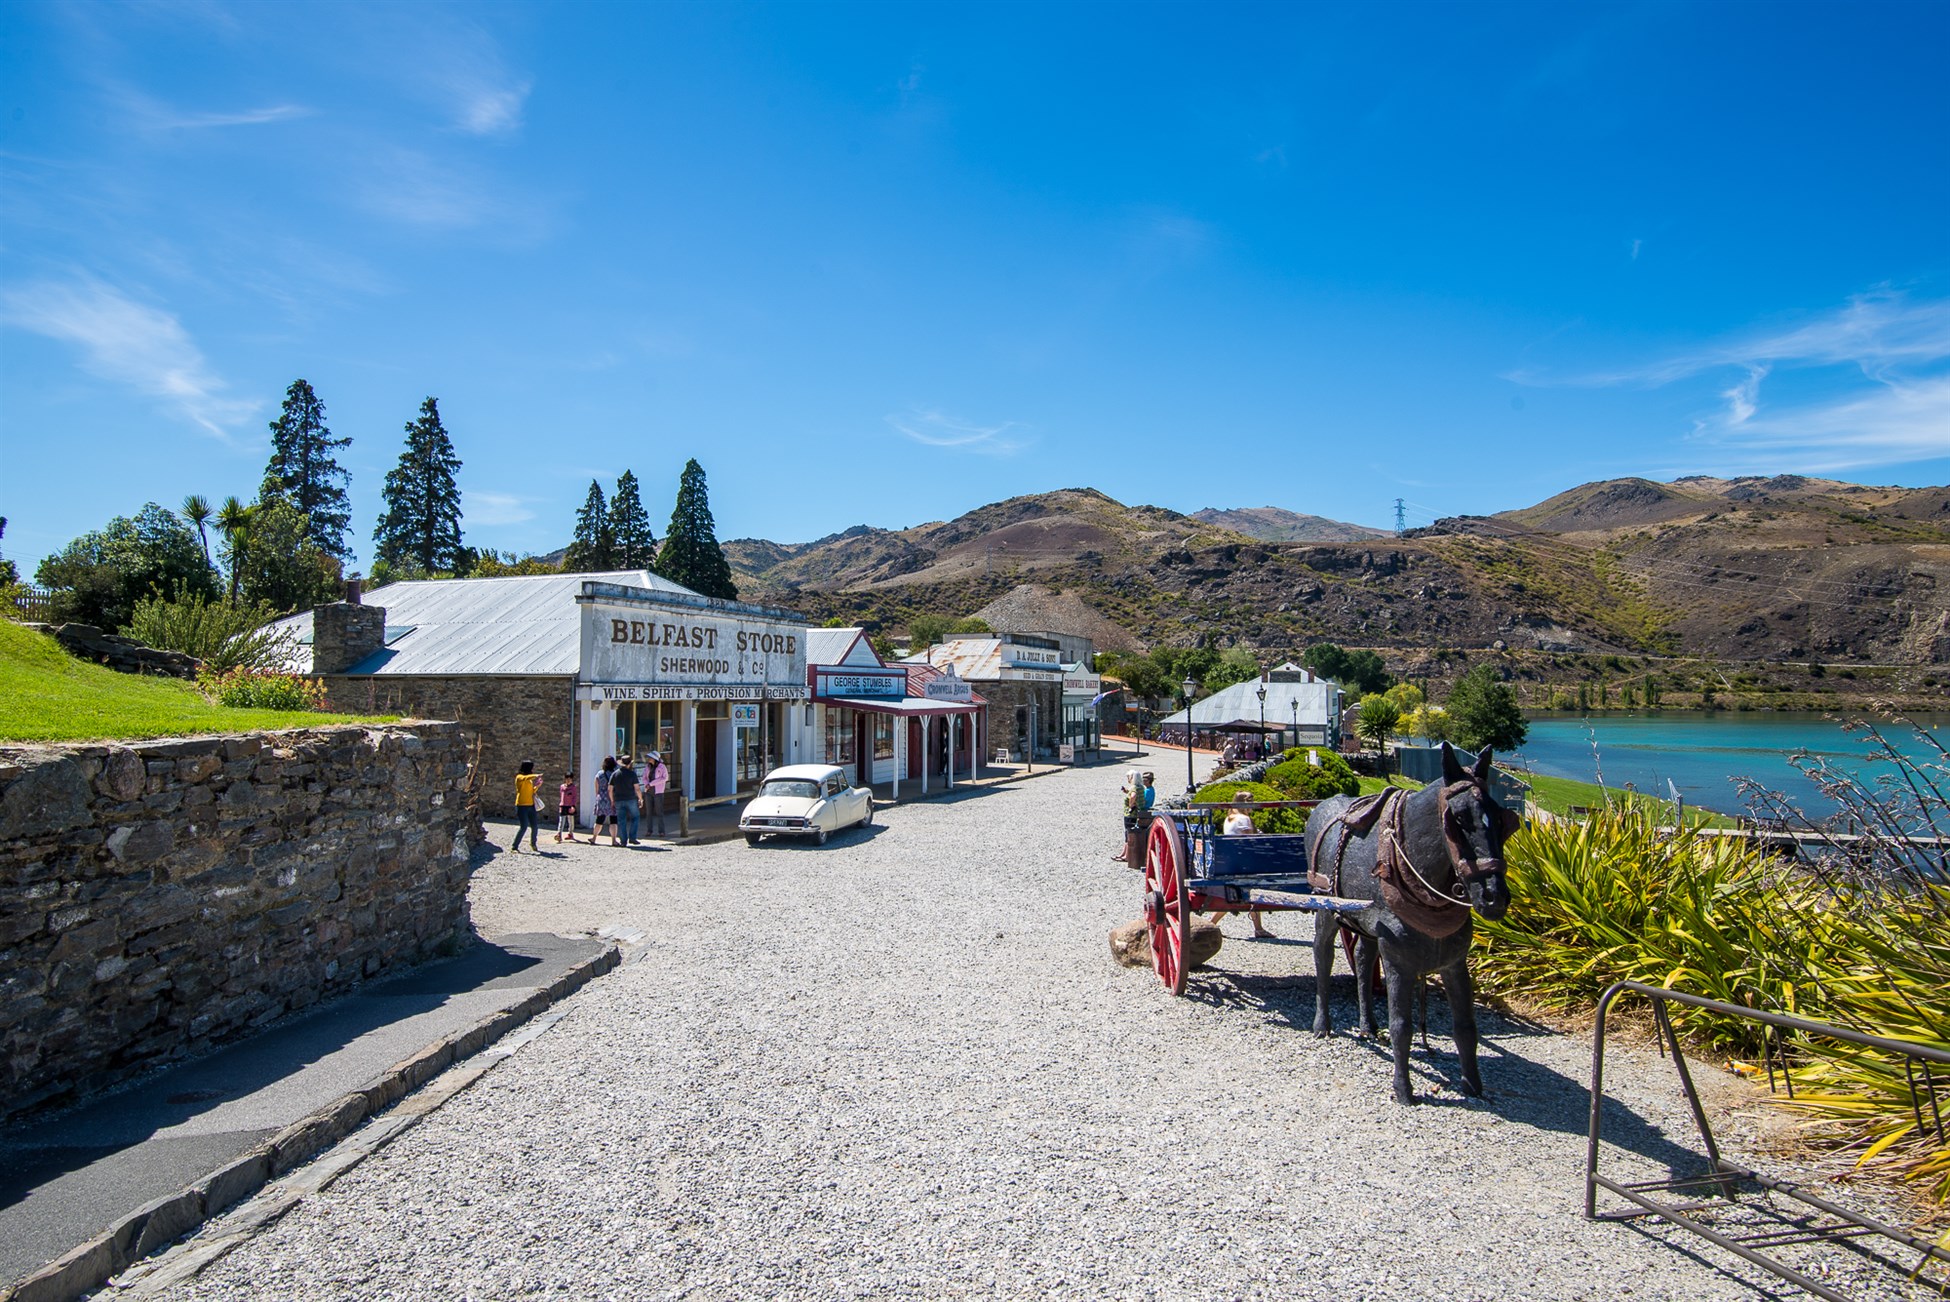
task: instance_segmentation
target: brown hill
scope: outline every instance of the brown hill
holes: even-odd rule
[[[896,531],[858,527],[813,543],[785,546],[746,539],[729,546],[744,596],[784,603],[818,618],[870,619],[898,629],[917,612],[969,615],[1029,582],[1083,605],[1144,643],[1247,645],[1281,656],[1321,639],[1410,653],[1499,646],[1551,653],[1678,654],[1746,661],[1861,661],[1922,666],[1950,661],[1950,490],[1869,487],[1795,476],[1767,478],[1604,481],[1579,487],[1519,512],[1445,520],[1407,536],[1354,542],[1267,542],[1200,518],[1150,506],[1126,506],[1092,489],[1069,489],[1008,499],[948,520]]]
[[[1206,508],[1192,513],[1191,518],[1265,541],[1286,542],[1352,542],[1389,536],[1386,531],[1312,515],[1267,507],[1226,509]]]

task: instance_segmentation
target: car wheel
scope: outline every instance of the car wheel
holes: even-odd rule
[[[813,831],[812,837],[813,843],[817,846],[822,846],[826,844],[829,836],[828,830],[824,827],[820,826]]]
[[[865,812],[858,825],[863,828],[869,828],[873,825],[875,809],[874,803],[870,796],[866,803]]]
[[[749,846],[756,847],[761,843],[761,834],[757,833],[749,832],[744,836]]]

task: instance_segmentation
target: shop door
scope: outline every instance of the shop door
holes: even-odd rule
[[[924,758],[922,736],[922,722],[918,719],[908,720],[908,739],[906,751],[907,761],[907,778],[912,779],[920,779]]]
[[[730,726],[728,721],[699,718],[695,725],[695,799],[709,799],[718,795],[718,736],[720,726]]]

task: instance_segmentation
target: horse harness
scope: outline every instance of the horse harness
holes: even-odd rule
[[[1384,905],[1414,929],[1438,940],[1453,934],[1468,920],[1470,904],[1465,894],[1452,893],[1432,885],[1410,858],[1401,827],[1408,794],[1400,788],[1392,787],[1351,802],[1308,848],[1308,876],[1314,889],[1340,896],[1345,851],[1350,841],[1381,829],[1374,870]],[[1472,779],[1465,779],[1447,784],[1442,790],[1442,823],[1453,875],[1453,891],[1464,892],[1470,882],[1500,870],[1493,860],[1488,867],[1471,858],[1449,812],[1452,798],[1479,787]],[[1330,828],[1337,834],[1331,873],[1326,871],[1320,849]],[[1499,830],[1507,836],[1515,816],[1490,804],[1499,816]]]

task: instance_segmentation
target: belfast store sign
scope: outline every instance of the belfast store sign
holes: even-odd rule
[[[583,604],[582,661],[583,694],[593,699],[638,700],[679,699],[716,700],[800,699],[807,694],[804,627],[755,615],[748,616],[651,603],[621,605]],[[635,695],[603,695],[615,690],[634,690]]]

